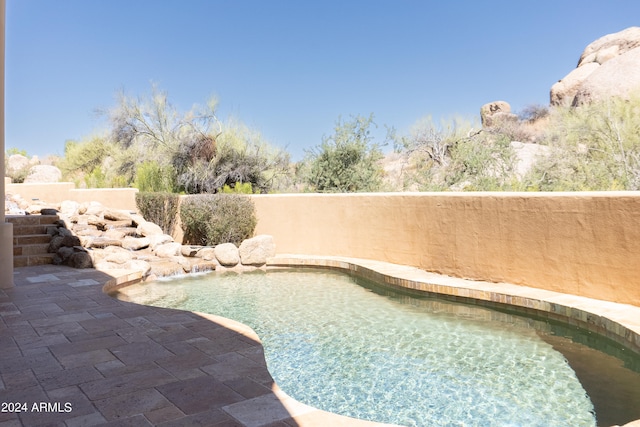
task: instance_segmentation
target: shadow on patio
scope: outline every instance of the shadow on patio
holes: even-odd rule
[[[266,367],[262,346],[250,329],[226,319],[175,310],[144,306],[117,300],[102,292],[102,286],[116,277],[92,269],[82,270],[47,265],[15,269],[14,276],[16,287],[0,291],[0,402],[20,403],[0,411],[0,424],[47,425],[143,425],[181,426],[196,425],[225,426],[295,426],[305,424],[320,425],[327,416],[336,417],[297,402],[278,390]]]

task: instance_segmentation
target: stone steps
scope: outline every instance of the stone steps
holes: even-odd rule
[[[54,254],[48,253],[49,244],[51,237],[47,232],[50,227],[55,227],[55,222],[59,219],[57,215],[8,215],[5,220],[13,224],[13,250],[14,268],[46,264],[52,264]]]

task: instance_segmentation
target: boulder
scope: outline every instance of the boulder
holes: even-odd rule
[[[220,264],[224,266],[235,266],[240,262],[240,258],[238,248],[232,243],[223,243],[215,246],[214,251],[215,257]]]
[[[577,68],[573,70],[558,82],[552,86],[550,93],[550,105],[578,105],[613,96],[627,97],[633,92],[640,89],[640,27],[631,27],[622,31],[604,36],[589,44],[584,50],[579,60]]]
[[[205,259],[190,257],[192,258],[186,258],[189,263],[189,270],[186,272],[194,273],[201,272],[214,271],[218,266],[218,262],[214,260],[203,260]]]
[[[141,238],[137,238],[129,236],[127,236],[122,239],[122,247],[129,250],[136,251],[149,247],[150,243],[150,239],[145,237]]]
[[[182,244],[175,242],[171,242],[156,246],[153,250],[157,257],[166,258],[181,255]]]
[[[77,201],[66,200],[61,202],[60,207],[60,215],[70,218],[75,215],[77,214],[78,209],[80,205]]]
[[[121,241],[117,239],[111,239],[104,237],[95,237],[91,242],[91,247],[94,248],[104,248],[110,246],[121,246]]]
[[[24,183],[45,183],[58,182],[62,179],[62,174],[60,170],[56,167],[51,165],[36,165],[31,168],[27,176],[24,181]]]
[[[160,260],[158,261],[153,261],[149,263],[150,267],[149,275],[154,275],[158,277],[172,276],[173,275],[184,274],[184,270],[182,266],[178,263],[174,261],[170,260]]]
[[[12,176],[21,171],[30,168],[31,166],[30,162],[28,158],[20,154],[14,154],[9,156],[7,160],[6,173],[7,175]]]
[[[104,232],[104,237],[112,239],[123,240],[126,234],[122,232],[115,228],[113,229],[106,229],[108,230]]]
[[[480,111],[482,126],[485,127],[490,127],[494,126],[498,122],[494,118],[495,115],[499,113],[511,114],[511,109],[510,104],[505,101],[493,101],[495,102],[488,103],[482,106]]]
[[[114,263],[119,264],[124,264],[132,260],[133,258],[131,252],[126,252],[122,251],[124,252],[116,252],[108,254],[107,255],[104,259],[105,261]]]
[[[126,221],[131,222],[132,220],[131,214],[127,211],[113,209],[105,208],[103,212],[103,217],[108,220],[115,221]]]
[[[267,258],[273,257],[276,253],[275,248],[275,244],[271,235],[260,235],[258,236],[244,240],[239,247],[239,254],[242,265],[262,265],[266,263]]]
[[[612,97],[618,97],[627,98],[630,94],[640,91],[640,46],[622,55],[616,57],[603,64],[586,78],[580,86],[573,100],[573,105],[579,105],[599,100],[603,100]]]
[[[202,249],[202,246],[192,245],[183,245],[181,250],[181,254],[186,257],[196,257],[197,253]]]
[[[203,247],[194,255],[198,258],[208,261],[217,259],[215,253],[215,249],[211,247]]]
[[[75,250],[70,256],[66,262],[69,267],[80,269],[89,268],[93,268],[93,263],[91,257],[86,251],[82,250]]]
[[[58,213],[58,211],[54,208],[41,208],[40,210],[40,214],[43,215],[57,215]]]
[[[149,274],[151,270],[151,266],[150,263],[142,260],[131,260],[124,265],[124,269],[125,268],[129,270],[134,270],[139,271],[142,273],[143,277],[145,277]]]
[[[137,234],[142,235],[140,236],[147,237],[157,235],[163,235],[164,233],[161,227],[151,222],[146,221],[138,225],[137,230]]]
[[[594,62],[601,64],[615,57],[623,54],[640,46],[640,27],[630,27],[622,31],[604,36],[589,44],[584,50],[578,62],[578,68],[585,64]]]
[[[552,86],[550,94],[550,101],[551,105],[564,105],[571,104],[581,85],[588,76],[600,66],[598,63],[588,63],[571,71],[569,74]]]
[[[149,246],[154,249],[156,246],[168,243],[173,242],[173,238],[170,236],[166,234],[161,234],[157,235],[152,235],[148,236],[149,242],[150,242]]]

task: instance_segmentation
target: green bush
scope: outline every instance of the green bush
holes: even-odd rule
[[[374,143],[369,126],[374,125],[372,114],[367,118],[358,116],[344,123],[340,118],[336,124],[333,135],[329,137],[324,137],[322,143],[307,153],[305,160],[305,171],[304,174],[308,190],[315,192],[366,192],[379,191],[382,184],[383,169],[380,164],[383,155],[378,145]]]
[[[241,183],[243,182],[236,182],[234,186],[230,187],[229,185],[225,184],[221,190],[221,193],[228,194],[253,194],[252,184],[249,182]]]
[[[186,197],[180,208],[180,216],[184,233],[184,242],[188,244],[195,244],[209,246],[230,242],[238,245],[244,240],[253,236],[257,221],[254,203],[249,197],[237,194],[206,194]]]
[[[136,204],[140,213],[146,220],[154,223],[160,226],[165,233],[171,235],[175,228],[177,214],[179,201],[179,195],[165,192],[138,192],[136,195]]]
[[[172,192],[175,187],[175,172],[171,166],[167,165],[162,165],[155,161],[145,161],[136,168],[135,186],[142,192]]]
[[[539,159],[526,179],[530,189],[545,191],[623,190],[640,190],[640,93],[632,93],[627,100],[613,97],[577,107],[558,107],[551,112],[547,143],[550,148],[550,155]]]

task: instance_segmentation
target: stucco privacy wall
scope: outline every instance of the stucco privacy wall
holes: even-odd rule
[[[73,200],[81,203],[84,202],[97,201],[110,208],[136,211],[135,195],[139,190],[131,188],[76,189],[74,183],[70,182],[59,182],[61,183],[5,184],[5,190],[6,194],[19,194],[24,200],[38,199],[51,204],[56,204],[66,200]]]
[[[640,306],[640,192],[586,192],[582,193],[413,193],[253,195],[258,217],[256,234],[272,234],[279,253],[290,253],[358,257],[414,266],[430,271],[460,277],[518,284]]]

